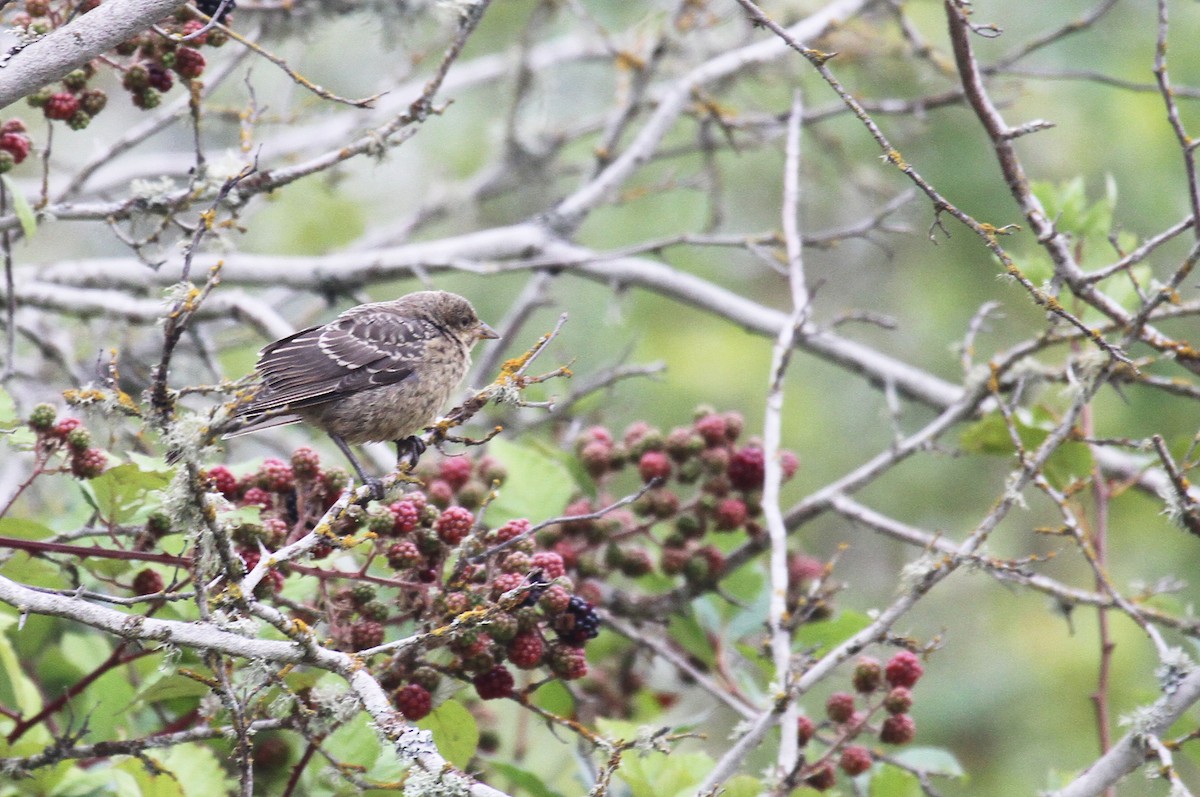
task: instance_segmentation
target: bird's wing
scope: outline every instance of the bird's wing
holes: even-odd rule
[[[257,368],[263,379],[263,389],[239,414],[257,413],[286,408],[295,409],[340,399],[366,389],[399,383],[412,375],[416,364],[421,360],[428,340],[440,334],[440,329],[425,321],[409,318],[367,305],[358,312],[350,311],[326,325],[303,330],[269,345],[262,350]]]

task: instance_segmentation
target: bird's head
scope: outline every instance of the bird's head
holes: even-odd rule
[[[501,336],[489,325],[479,319],[471,303],[463,297],[453,293],[442,291],[425,291],[412,294],[404,298],[417,306],[434,321],[468,346],[482,339],[497,339]]]

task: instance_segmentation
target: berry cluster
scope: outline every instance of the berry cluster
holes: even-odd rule
[[[798,723],[798,743],[804,748],[822,731],[828,732],[822,739],[828,746],[821,754],[809,753],[802,775],[805,784],[817,791],[826,791],[835,785],[838,768],[850,778],[862,774],[873,766],[875,755],[866,746],[852,743],[867,734],[875,735],[883,744],[902,745],[911,742],[915,736],[915,724],[908,712],[912,705],[912,689],[923,673],[923,668],[916,654],[904,650],[897,653],[884,665],[874,658],[864,656],[858,660],[851,678],[854,692],[835,692],[828,697],[825,706],[825,720],[819,724],[806,716],[800,717]],[[881,713],[882,720],[875,722],[872,718]]]
[[[31,141],[26,131],[26,126],[24,122],[16,117],[0,124],[0,174],[7,172],[25,160],[31,150]]]
[[[117,45],[112,52],[90,62],[66,75],[59,86],[46,86],[27,96],[27,102],[33,107],[41,109],[48,120],[65,122],[70,129],[83,129],[105,108],[108,98],[103,90],[91,87],[90,83],[102,68],[114,68],[123,72],[122,85],[128,91],[135,106],[148,110],[160,104],[162,94],[170,90],[178,78],[187,82],[200,77],[206,66],[206,59],[198,48],[205,46],[220,47],[229,37],[218,28],[202,32],[204,24],[191,9],[185,6],[150,30]],[[15,29],[35,34],[44,34],[66,22],[76,14],[89,11],[100,4],[100,0],[84,0],[78,3],[71,0],[25,0],[25,11],[13,17]],[[230,2],[222,16],[222,21],[234,5]],[[207,13],[208,3],[202,2],[199,8]],[[216,12],[219,2],[209,10]]]
[[[49,404],[38,404],[30,413],[27,424],[36,434],[36,447],[40,454],[47,458],[61,451],[66,455],[70,471],[76,478],[91,479],[101,475],[107,464],[107,456],[103,450],[93,446],[90,432],[79,419],[71,417],[59,419],[55,408]]]
[[[715,584],[724,573],[727,543],[719,544],[717,536],[739,532],[752,538],[761,538],[761,497],[766,465],[762,446],[754,439],[739,444],[745,424],[741,414],[701,408],[696,411],[693,423],[665,433],[640,421],[629,426],[618,440],[605,426],[588,427],[575,441],[575,450],[585,470],[596,483],[597,500],[581,498],[566,508],[565,515],[587,515],[615,498],[619,473],[635,469],[639,480],[649,487],[633,505],[633,513],[613,512],[601,519],[569,522],[543,531],[538,541],[560,554],[570,569],[584,575],[609,568],[630,577],[644,576],[656,567],[665,575],[680,576],[699,587]],[[790,452],[782,452],[779,460],[784,480],[791,479],[799,466],[797,458]]]
[[[570,681],[588,674],[583,646],[599,634],[601,621],[593,603],[579,593],[560,553],[540,548],[528,534],[530,521],[516,518],[491,529],[481,526],[475,514],[493,487],[507,477],[501,464],[489,457],[454,456],[428,460],[416,471],[417,486],[392,503],[350,508],[312,558],[326,557],[342,538],[353,535],[371,542],[370,561],[379,564],[361,574],[297,563],[270,570],[258,587],[259,598],[268,599],[283,587],[286,572],[298,572],[344,585],[320,592],[304,621],[325,623],[325,633],[346,650],[365,651],[385,643],[389,626],[402,625],[425,631],[443,629],[419,649],[407,649],[403,657],[383,663],[380,679],[391,691],[395,707],[410,719],[420,719],[431,711],[439,678],[448,677],[471,684],[482,700],[512,696],[517,684],[510,667],[525,670],[544,668],[551,676]],[[239,476],[226,466],[215,466],[202,473],[207,487],[238,507],[257,507],[258,521],[240,521],[231,535],[248,570],[260,562],[260,548],[275,549],[309,532],[349,483],[345,470],[323,467],[314,450],[301,447],[288,460],[268,459],[252,471]]]

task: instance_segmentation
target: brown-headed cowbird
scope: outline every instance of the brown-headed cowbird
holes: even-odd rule
[[[366,475],[348,446],[355,443],[394,441],[401,461],[406,455],[415,460],[425,447],[414,435],[432,421],[469,369],[471,348],[479,340],[500,337],[490,326],[479,320],[472,305],[460,295],[441,291],[421,291],[390,301],[365,304],[350,308],[328,324],[307,328],[262,348],[256,368],[262,381],[255,395],[234,407],[226,438],[302,420],[324,429],[346,455],[364,483],[378,484]]]

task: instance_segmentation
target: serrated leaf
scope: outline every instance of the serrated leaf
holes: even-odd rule
[[[4,186],[12,202],[13,210],[21,225],[24,236],[28,240],[36,233],[37,223],[36,216],[26,197],[7,176],[0,176],[0,180],[3,180]]]
[[[84,493],[90,495],[102,517],[113,523],[120,524],[130,522],[145,506],[147,493],[166,488],[171,480],[164,472],[144,470],[132,463],[126,463],[109,469],[87,483],[88,490]]]
[[[530,446],[518,445],[497,437],[489,443],[488,451],[505,466],[508,474],[496,500],[488,506],[488,520],[495,525],[514,518],[544,518],[558,514],[576,492],[576,484],[562,464],[544,452]]]
[[[185,797],[207,797],[208,795],[233,793],[232,780],[225,775],[225,769],[210,746],[192,744],[174,746],[162,751],[148,751],[149,756],[156,760],[171,776],[174,782],[181,786]]]
[[[509,790],[522,794],[527,794],[531,797],[562,797],[561,793],[549,788],[538,776],[529,771],[507,763],[500,762],[493,764],[493,768],[519,788],[515,790]]]
[[[479,738],[478,726],[472,714],[459,703],[453,700],[446,700],[428,716],[418,723],[419,727],[430,730],[439,752],[449,761],[461,769],[465,768],[477,751]]]
[[[713,767],[714,761],[704,753],[684,753],[674,752],[669,755],[661,753],[650,753],[645,755],[624,757],[617,773],[630,787],[634,797],[670,797],[693,793],[695,787]]]

